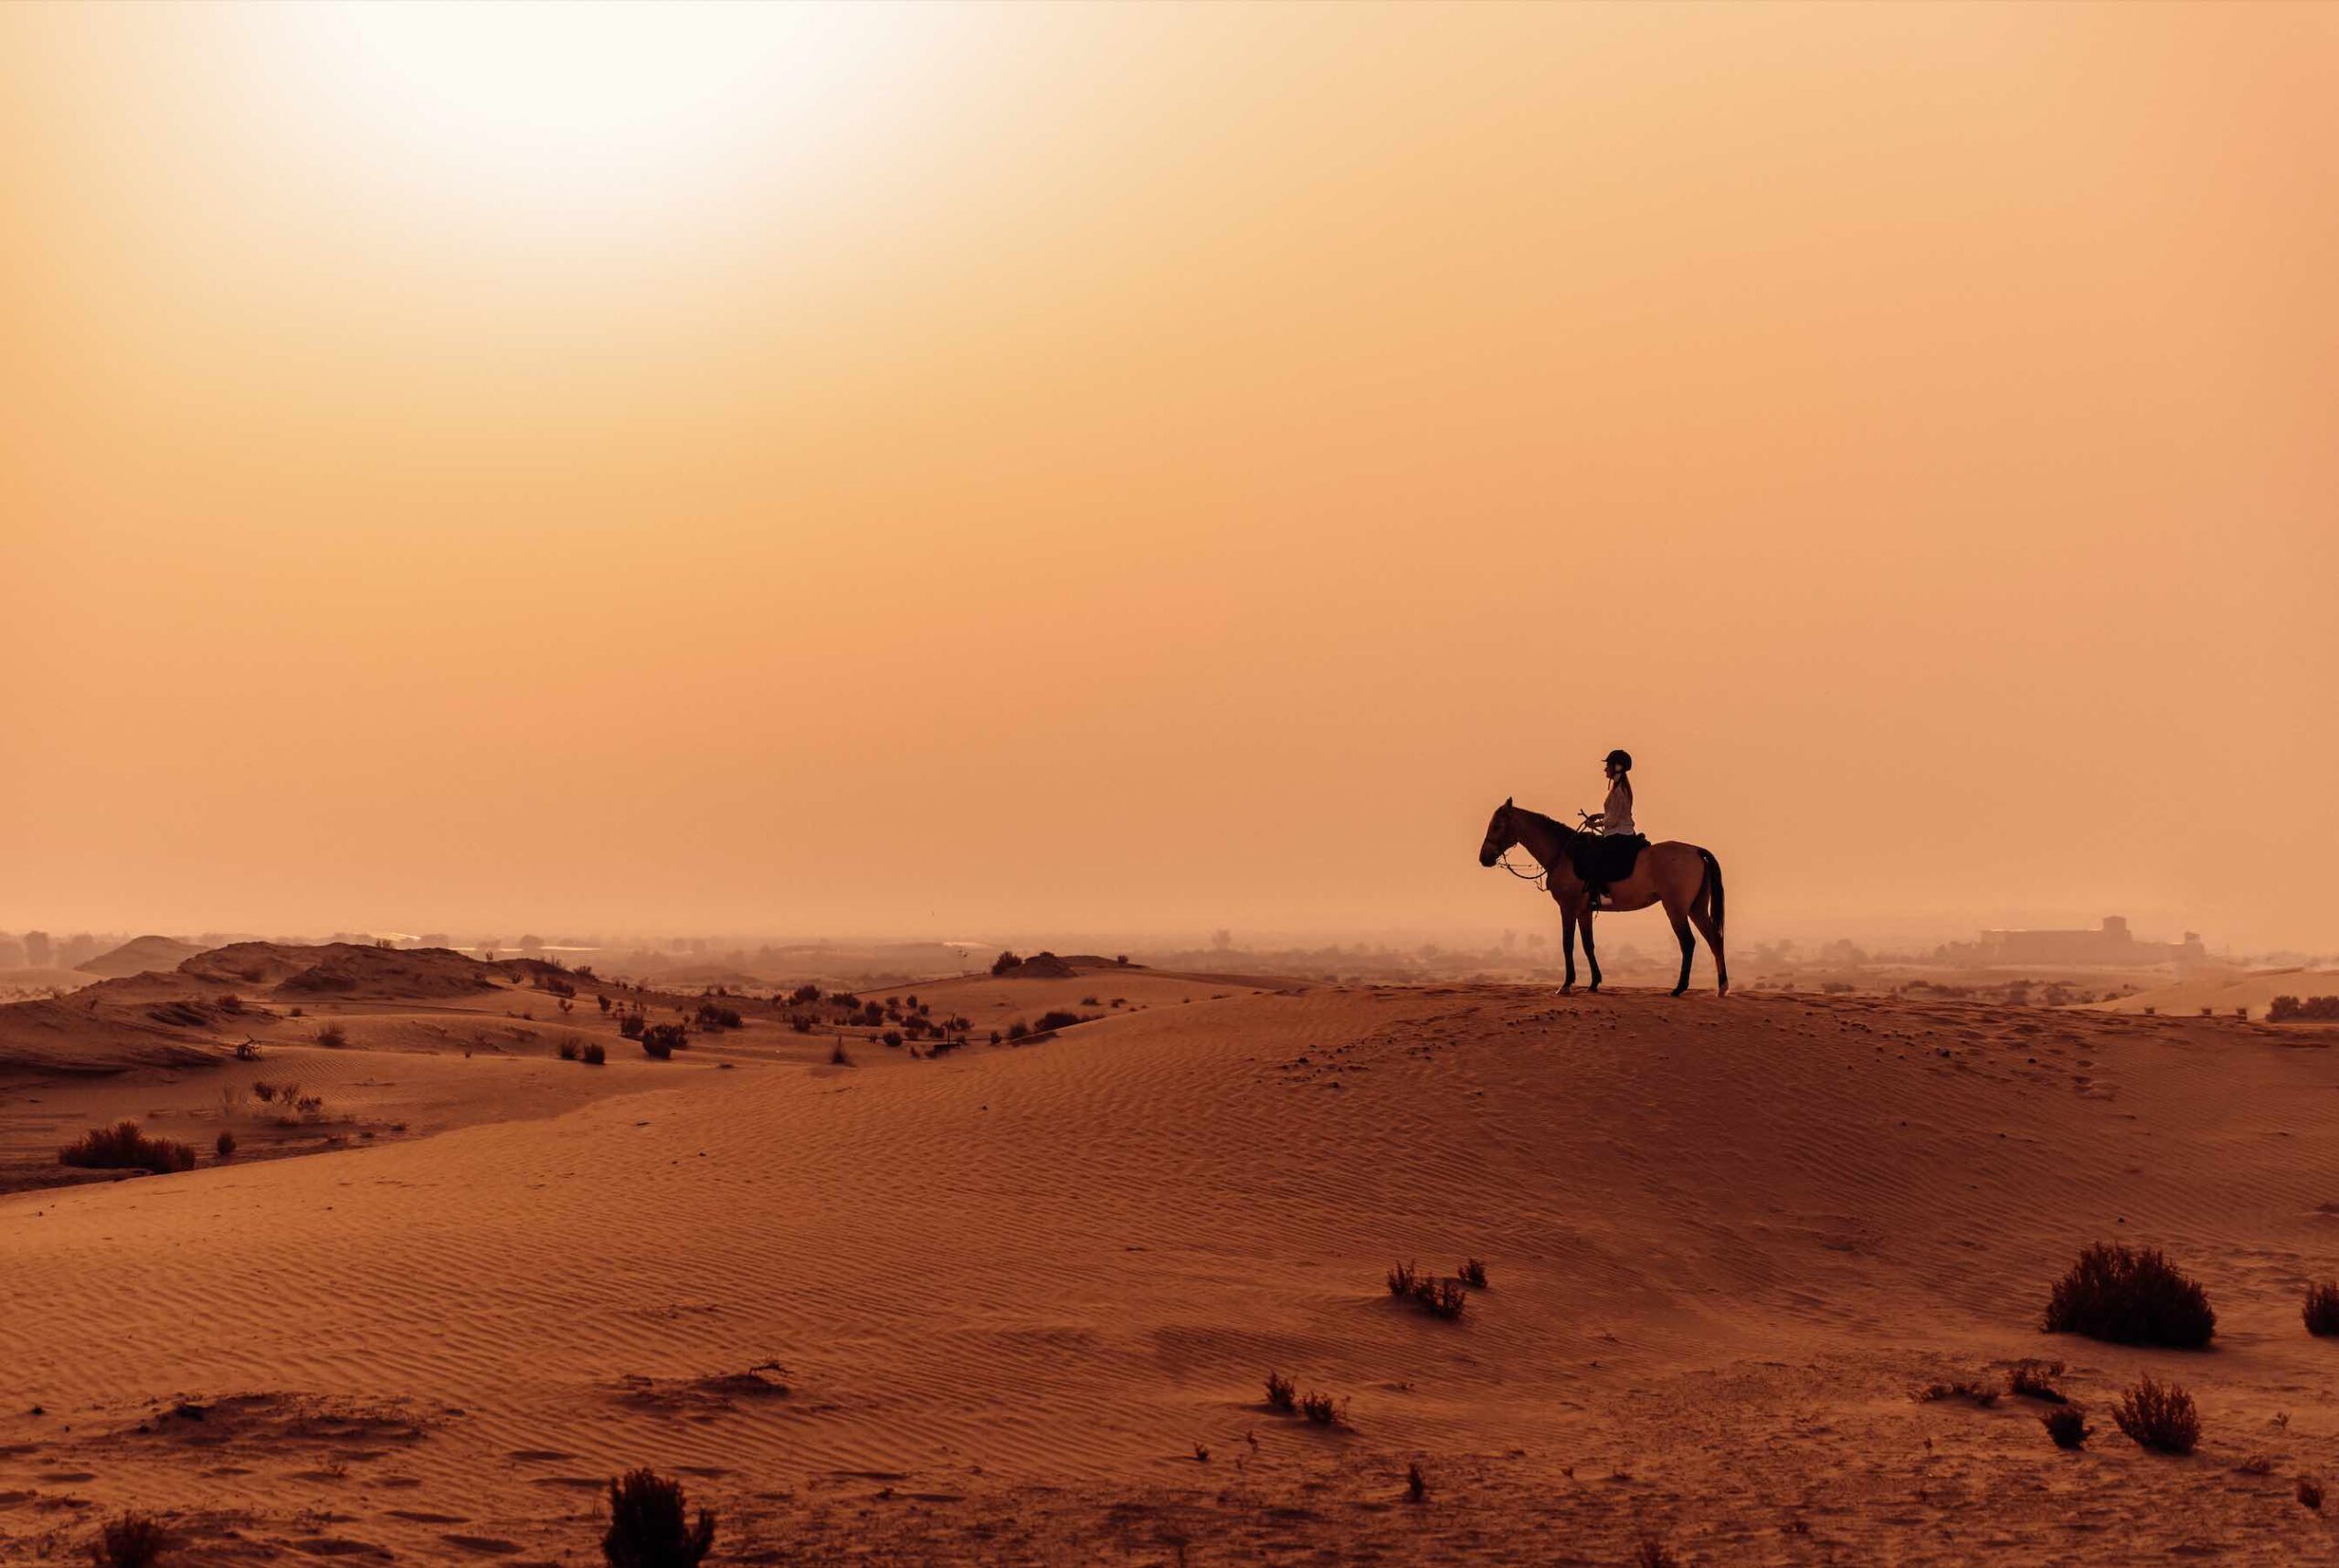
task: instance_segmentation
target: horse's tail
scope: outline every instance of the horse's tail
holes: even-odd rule
[[[1698,852],[1705,868],[1705,890],[1709,895],[1709,910],[1718,933],[1724,927],[1724,886],[1722,874],[1717,859],[1710,852],[1701,847]]]

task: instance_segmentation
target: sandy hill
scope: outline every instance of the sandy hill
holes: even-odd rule
[[[734,1072],[662,1063],[582,1108],[329,1155],[0,1199],[11,1387],[0,1442],[0,1562],[67,1557],[108,1509],[163,1510],[206,1561],[593,1562],[603,1478],[642,1462],[678,1475],[722,1516],[719,1561],[1015,1563],[1418,1561],[1620,1563],[1651,1538],[1686,1563],[2327,1561],[2334,1526],[2293,1499],[2294,1473],[2339,1477],[2339,1351],[2301,1331],[2300,1287],[2332,1269],[2339,1167],[2334,1057],[2246,1022],[1857,997],[1550,995],[1487,986],[1209,991],[1122,1010],[1026,1048],[973,1046],[931,1062],[880,1048],[845,1067],[740,1053]],[[2216,1350],[2156,1353],[2038,1333],[2047,1286],[2083,1244],[2106,1237],[2162,1245],[2205,1281],[2220,1316]],[[2055,1450],[2027,1401],[1919,1403],[1919,1387],[2052,1356],[2099,1431],[2082,1454]],[[2199,1402],[2206,1436],[2189,1459],[2147,1456],[2111,1429],[2111,1397],[2144,1370],[2182,1381]],[[1451,1323],[1391,1298],[1382,1275],[1400,1259],[1444,1273],[1476,1255],[1490,1277]],[[1343,1422],[1321,1428],[1262,1404],[1270,1368],[1339,1402]],[[506,1074],[523,1065],[439,1057],[449,1071]],[[1428,1499],[1402,1500],[1415,1463]]]
[[[2339,970],[2316,970],[2293,968],[2188,979],[2094,1005],[2098,1010],[2122,1013],[2197,1014],[2205,1007],[2220,1015],[2232,1015],[2237,1009],[2246,1009],[2249,1016],[2262,1019],[2276,996],[2290,995],[2300,997],[2339,995]]]
[[[141,936],[79,966],[84,971],[101,978],[121,978],[149,971],[161,972],[177,969],[182,962],[206,950],[199,946],[160,935]]]

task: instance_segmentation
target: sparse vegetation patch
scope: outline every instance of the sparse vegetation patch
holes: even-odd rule
[[[2053,1288],[2042,1322],[2046,1331],[2078,1333],[2115,1343],[2189,1349],[2205,1346],[2214,1335],[2216,1319],[2202,1286],[2181,1272],[2156,1248],[2133,1249],[2116,1243],[2090,1245]]]
[[[195,1151],[185,1143],[144,1135],[136,1121],[126,1119],[109,1128],[93,1128],[58,1152],[60,1164],[85,1169],[134,1169],[160,1174],[193,1170],[196,1162]]]
[[[610,1522],[603,1540],[603,1556],[611,1568],[697,1568],[710,1552],[716,1530],[716,1517],[711,1510],[700,1508],[694,1523],[688,1521],[688,1500],[680,1483],[643,1467],[610,1481],[609,1495]]]
[[[2147,1449],[2180,1456],[2191,1453],[2199,1440],[2200,1428],[2197,1412],[2190,1394],[2178,1384],[2160,1383],[2147,1374],[2115,1402],[2111,1415],[2122,1432]]]

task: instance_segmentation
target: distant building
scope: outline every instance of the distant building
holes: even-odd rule
[[[1974,958],[1983,965],[2056,964],[2140,967],[2168,963],[2198,963],[2207,959],[2201,936],[2186,931],[2179,943],[2146,942],[2136,940],[2123,916],[2106,916],[2098,929],[1983,931]]]

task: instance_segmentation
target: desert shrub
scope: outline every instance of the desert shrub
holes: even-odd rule
[[[1080,1005],[1087,1007],[1095,1007],[1102,1005],[1100,1000],[1095,995],[1081,998]]]
[[[2274,1462],[2270,1456],[2261,1453],[2249,1456],[2234,1467],[2237,1473],[2260,1478],[2272,1474]]]
[[[1386,1276],[1386,1283],[1390,1295],[1402,1298],[1410,1296],[1420,1277],[1417,1265],[1411,1262],[1403,1262],[1392,1266]]]
[[[788,1000],[794,1004],[807,1004],[818,1002],[822,995],[821,989],[816,984],[806,983],[799,986],[789,992]]]
[[[222,1130],[217,1136],[215,1141],[215,1150],[217,1157],[224,1160],[232,1157],[238,1146],[238,1141],[231,1131]]]
[[[1002,1042],[1002,1036],[1000,1032],[994,1029],[989,1033],[989,1044],[992,1046],[999,1046]]]
[[[1295,1383],[1272,1370],[1265,1378],[1266,1404],[1270,1409],[1286,1414],[1293,1413],[1297,1407],[1297,1394]]]
[[[657,1059],[671,1059],[673,1050],[688,1045],[686,1031],[681,1024],[661,1023],[648,1026],[641,1036],[640,1043],[645,1053]]]
[[[884,1044],[893,1048],[899,1048],[905,1044],[905,1036],[900,1030],[887,1030],[881,1038]]]
[[[1007,1038],[1011,1041],[1021,1041],[1028,1037],[1032,1032],[1030,1026],[1024,1021],[1019,1020],[1011,1022],[1007,1031]]]
[[[1311,1424],[1328,1426],[1344,1424],[1346,1401],[1336,1402],[1328,1393],[1312,1390],[1298,1400],[1299,1414]]]
[[[587,1065],[600,1065],[606,1064],[606,1052],[604,1046],[598,1042],[588,1042],[581,1047],[581,1061]]]
[[[599,1012],[605,1015],[610,1013],[613,1005],[610,998],[606,994],[600,994],[597,993],[596,1000]]]
[[[565,1061],[576,1061],[579,1058],[580,1049],[578,1042],[572,1037],[561,1040],[556,1048],[559,1058]]]
[[[258,1041],[248,1038],[236,1046],[233,1053],[236,1059],[241,1061],[255,1061],[261,1058],[262,1051]]]
[[[642,1036],[646,1024],[645,1017],[639,1012],[625,1013],[619,1020],[620,1035],[628,1039],[639,1040]]]
[[[2045,1414],[2041,1418],[2042,1424],[2056,1446],[2069,1450],[2081,1449],[2092,1431],[2080,1410],[2075,1406],[2065,1404]]]
[[[680,1483],[643,1467],[610,1481],[609,1495],[610,1522],[602,1542],[603,1556],[611,1568],[696,1568],[711,1549],[717,1523],[713,1510],[701,1507],[694,1524],[687,1524],[688,1501]]]
[[[1409,1463],[1407,1474],[1407,1498],[1410,1502],[1419,1504],[1426,1499],[1426,1483],[1424,1476],[1418,1462]]]
[[[143,1135],[136,1121],[126,1119],[111,1128],[88,1130],[79,1140],[59,1150],[59,1162],[69,1167],[88,1169],[139,1169],[160,1174],[192,1170],[196,1162],[195,1151],[184,1143]]]
[[[159,1561],[164,1551],[170,1545],[170,1538],[160,1523],[151,1517],[133,1513],[126,1513],[104,1524],[90,1550],[95,1568],[149,1568]]]
[[[831,1064],[836,1065],[852,1065],[843,1039],[841,1035],[834,1041],[831,1057]]]
[[[2312,1510],[2320,1510],[2323,1501],[2323,1491],[2318,1481],[2314,1478],[2302,1474],[2296,1478],[2295,1495],[2301,1505]]]
[[[991,966],[990,972],[994,977],[1004,976],[1021,966],[1022,960],[1011,950],[1001,952]]]
[[[1678,1568],[1678,1561],[1661,1537],[1655,1534],[1644,1534],[1637,1541],[1631,1562],[1634,1568]]]
[[[1458,1319],[1465,1312],[1469,1298],[1461,1280],[1450,1278],[1431,1280],[1424,1278],[1417,1283],[1413,1292],[1413,1298],[1416,1304],[1434,1317],[1449,1321]]]
[[[811,1016],[799,1012],[789,1015],[789,1023],[792,1030],[799,1033],[809,1033],[812,1032],[814,1022]]]
[[[696,1011],[696,1017],[702,1027],[718,1030],[736,1030],[745,1027],[741,1013],[736,1009],[703,1001]]]
[[[577,989],[573,983],[552,975],[540,973],[534,978],[534,986],[556,997],[572,998],[577,994]]]
[[[216,1004],[222,1012],[232,1015],[240,1014],[243,1011],[244,1005],[240,997],[234,993],[225,993],[216,998]]]
[[[254,1096],[264,1103],[272,1101],[278,1093],[279,1086],[272,1082],[265,1080],[255,1080],[251,1086],[251,1091]]]
[[[2215,1315],[2200,1285],[2177,1270],[2157,1248],[2133,1249],[2116,1244],[2098,1244],[2088,1248],[2053,1288],[2043,1319],[2046,1332],[2076,1332],[2110,1342],[2190,1349],[2206,1345],[2215,1333]]]
[[[1917,1397],[1921,1402],[1932,1403],[1958,1399],[1966,1401],[1979,1407],[1985,1408],[1994,1406],[1998,1397],[1997,1390],[1977,1380],[1965,1379],[1950,1382],[1936,1382],[1921,1390]]]
[[[1049,1031],[1064,1029],[1088,1021],[1082,1015],[1061,1010],[1051,1010],[1041,1016],[1034,1027],[1040,1031]]]
[[[2007,1373],[2007,1391],[2015,1395],[2059,1404],[2066,1403],[2066,1396],[2055,1384],[2055,1380],[2063,1374],[2064,1363],[2058,1361],[2044,1361],[2027,1358],[2017,1362]]]
[[[2302,1311],[2303,1322],[2310,1334],[2319,1337],[2339,1336],[2339,1280],[2311,1283],[2306,1291]]]
[[[2293,1020],[2331,1021],[2339,1020],[2339,996],[2319,996],[2305,998],[2286,995],[2273,998],[2268,1014],[2269,1021],[2276,1022]]]
[[[2147,1374],[2115,1402],[2111,1416],[2121,1431],[2145,1448],[2175,1455],[2190,1454],[2197,1443],[2200,1429],[2196,1409],[2188,1393],[2175,1383],[2163,1384]]]
[[[342,1048],[347,1044],[345,1031],[338,1022],[325,1024],[316,1035],[317,1044],[331,1048]]]
[[[1482,1260],[1474,1257],[1465,1260],[1457,1271],[1458,1277],[1464,1284],[1473,1288],[1483,1289],[1487,1288],[1487,1277],[1485,1265]]]

